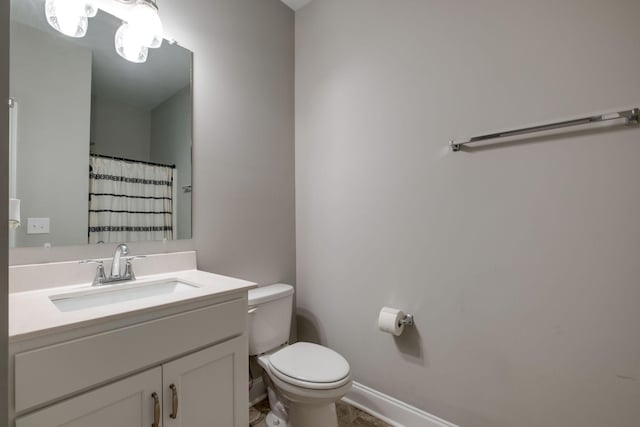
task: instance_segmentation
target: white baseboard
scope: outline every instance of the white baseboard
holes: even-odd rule
[[[356,382],[353,382],[352,390],[342,400],[351,405],[366,412],[387,423],[395,427],[459,427],[454,424],[450,423],[424,411]],[[254,379],[253,385],[249,392],[250,407],[266,398],[266,389],[261,376]]]
[[[351,391],[342,399],[347,403],[358,408],[395,427],[459,427],[426,412],[356,382],[354,382]]]

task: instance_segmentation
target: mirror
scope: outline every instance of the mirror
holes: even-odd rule
[[[10,91],[12,99],[10,156],[16,168],[10,172],[11,197],[20,199],[21,225],[10,233],[11,245],[17,247],[52,246],[191,238],[192,52],[164,39],[161,48],[150,49],[147,62],[140,64],[128,62],[117,54],[114,47],[114,35],[122,21],[101,10],[89,20],[87,34],[82,38],[67,37],[50,27],[44,15],[44,0],[12,0],[11,5]]]

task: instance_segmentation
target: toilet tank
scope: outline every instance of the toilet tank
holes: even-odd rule
[[[248,290],[248,308],[249,355],[258,355],[277,348],[288,342],[290,332],[292,308],[294,290],[292,286],[284,284],[275,284]]]

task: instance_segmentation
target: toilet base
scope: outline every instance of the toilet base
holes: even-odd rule
[[[330,405],[309,407],[294,407],[289,409],[289,422],[282,419],[270,411],[267,415],[265,421],[267,427],[338,427],[337,415],[336,411],[335,404]]]
[[[313,405],[308,405],[292,404],[289,408],[289,427],[338,427],[337,413],[335,403],[329,403],[331,404],[317,406]]]
[[[267,415],[265,420],[266,424],[267,427],[293,427],[291,424],[286,421],[283,420],[276,415],[272,412],[270,411]]]

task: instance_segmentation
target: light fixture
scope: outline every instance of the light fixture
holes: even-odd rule
[[[116,32],[115,39],[115,45],[117,53],[124,58],[132,62],[141,63],[146,61],[148,53],[148,48],[157,48],[161,46],[163,39],[163,27],[158,12],[158,8],[155,2],[148,0],[137,0],[135,5],[131,10],[127,19]]]
[[[46,0],[45,5],[45,12],[46,18],[49,24],[58,31],[68,36],[77,38],[85,36],[88,24],[88,18],[96,15],[97,9],[91,0]]]
[[[115,35],[115,47],[118,54],[125,59],[131,62],[138,63],[142,63],[146,62],[148,54],[148,48],[137,42],[133,36],[127,23],[123,23],[117,31]]]

